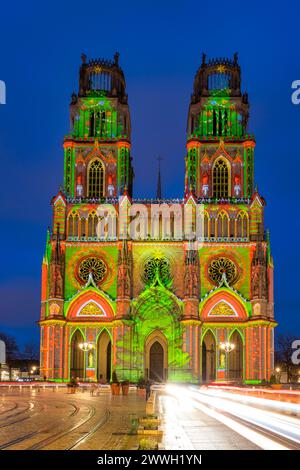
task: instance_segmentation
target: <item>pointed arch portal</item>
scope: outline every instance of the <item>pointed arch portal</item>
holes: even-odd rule
[[[157,341],[152,344],[152,345],[150,349],[149,368],[149,377],[151,380],[158,381],[163,381],[164,379],[164,352],[161,344]]]
[[[228,376],[229,380],[241,381],[243,378],[243,344],[241,336],[236,329],[230,337],[230,342],[234,344],[234,349],[229,354],[229,369]]]
[[[216,378],[216,342],[214,337],[210,330],[205,335],[202,342],[202,382],[206,383],[214,381]]]
[[[70,378],[75,378],[84,379],[84,352],[79,348],[79,344],[84,342],[83,336],[80,330],[76,330],[76,331],[73,335],[71,342],[71,350],[70,373]]]
[[[103,330],[100,334],[98,338],[97,345],[97,380],[105,380],[109,383],[111,376],[111,361],[112,357],[111,350],[111,339],[107,331]]]
[[[148,338],[145,343],[145,377],[156,382],[162,382],[167,380],[167,374],[168,362],[167,355],[168,351],[167,346],[167,341],[164,335],[159,331],[154,331]]]

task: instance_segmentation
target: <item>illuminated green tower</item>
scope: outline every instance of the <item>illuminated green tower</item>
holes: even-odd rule
[[[86,56],[82,54],[82,64],[80,68],[79,89],[78,94],[73,93],[70,108],[70,116],[71,134],[65,138],[64,148],[65,152],[65,173],[64,186],[66,195],[70,197],[89,198],[112,198],[124,193],[126,187],[130,195],[132,191],[132,181],[133,177],[130,153],[130,116],[126,92],[126,87],[124,75],[118,63],[120,54],[116,53],[113,61],[100,59],[87,61]],[[96,163],[86,158],[92,150],[101,157]],[[90,174],[99,175],[94,179],[85,177]],[[94,165],[94,171],[89,173],[89,165]]]

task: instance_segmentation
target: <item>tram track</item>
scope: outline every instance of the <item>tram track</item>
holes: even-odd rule
[[[7,410],[2,411],[1,410],[0,415],[4,415],[4,414],[9,412],[17,408],[18,408],[18,403],[16,402],[9,401],[9,403],[14,403],[14,406],[13,406]],[[1,417],[0,420],[2,419]]]
[[[80,420],[82,421],[63,431],[58,432],[50,436],[27,448],[25,449],[28,450],[40,450],[44,448],[63,437],[64,437],[77,430],[82,426],[92,419],[96,413],[96,409],[94,406],[90,405],[86,405],[89,409],[89,411],[88,416],[84,419]]]
[[[63,450],[74,450],[81,444],[82,444],[93,435],[94,435],[96,431],[106,424],[111,415],[111,414],[110,410],[105,410],[105,412],[104,417],[100,420],[98,424],[94,426],[91,430],[87,432],[85,436],[80,437],[77,441],[70,446],[67,447]]]
[[[37,435],[44,432],[49,432],[49,430],[47,429],[43,431],[33,431],[9,441],[2,444],[0,444],[0,450],[3,450],[8,448],[16,444],[20,443]],[[9,427],[7,426],[13,425],[31,418],[35,416],[41,412],[41,411],[45,410],[46,406],[44,403],[41,408],[43,408],[41,410],[37,410],[35,413],[30,416],[17,420],[0,425],[0,428]],[[76,404],[72,403],[67,403],[74,408],[68,415],[67,418],[77,415],[80,409]]]
[[[55,433],[48,437],[41,440],[35,444],[25,448],[25,450],[41,450],[64,437],[68,436],[77,431],[81,427],[86,424],[95,416],[96,412],[96,408],[91,405],[87,405],[89,410],[87,417],[83,418],[77,423],[69,428]],[[9,449],[15,445],[27,440],[33,437],[49,432],[51,430],[48,428],[45,429],[31,432],[12,440],[0,445],[0,450]],[[71,449],[77,446],[82,442],[92,435],[102,426],[103,426],[110,416],[110,413],[107,409],[103,418],[90,430],[85,432],[83,437],[81,436],[67,448]],[[72,411],[71,415],[76,415],[79,411],[78,407],[75,404],[76,408]]]
[[[9,418],[13,418],[20,415],[24,413],[30,412],[35,406],[35,405],[33,402],[27,401],[27,406],[19,411],[11,414],[4,417],[0,418],[0,424],[2,421],[6,421]],[[13,408],[14,409],[18,409],[19,407],[18,403],[17,406]],[[11,409],[10,410],[6,412],[9,412],[13,410]]]

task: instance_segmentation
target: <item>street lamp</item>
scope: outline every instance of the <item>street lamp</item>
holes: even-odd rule
[[[280,367],[276,367],[275,369],[276,375],[276,382],[280,383],[280,374],[281,370]]]
[[[88,342],[83,342],[85,343],[81,343],[80,342],[79,347],[82,351],[87,352],[92,349],[93,349],[94,345],[92,343]]]
[[[94,348],[94,344],[90,342],[82,342],[84,343],[79,343],[78,347],[85,353],[84,366],[84,382],[86,379],[86,366],[87,360],[86,362],[87,357],[87,353],[93,349]]]
[[[228,381],[229,377],[229,360],[228,362],[229,357],[229,353],[235,348],[235,344],[228,341],[226,342],[224,342],[220,343],[220,349],[225,352],[225,378],[226,382]]]

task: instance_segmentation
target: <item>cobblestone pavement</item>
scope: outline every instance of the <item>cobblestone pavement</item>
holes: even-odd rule
[[[88,449],[99,450],[120,449],[120,450],[136,448],[138,443],[137,437],[129,434],[132,415],[142,416],[145,411],[145,399],[138,397],[135,393],[131,393],[127,396],[111,396],[110,392],[99,396],[91,396],[88,391],[69,395],[66,389],[56,391],[44,390],[30,390],[26,388],[20,391],[0,391],[0,449],[18,450],[39,449],[45,450],[56,449]]]
[[[93,396],[87,391],[74,394],[68,394],[66,388],[54,391],[48,390],[31,390],[27,387],[22,389],[0,390],[0,449],[19,450],[37,449],[46,450],[55,449],[100,450],[123,450],[136,449],[138,445],[138,438],[134,435],[130,435],[131,419],[135,416],[139,417],[145,415],[145,399],[137,396],[134,391],[127,396],[113,396],[109,393]],[[157,409],[160,413],[164,435],[161,447],[172,450],[202,449],[215,449],[258,449],[255,445],[221,423],[210,417],[201,411],[191,407],[187,403],[185,408],[172,396],[163,393],[157,396]]]

